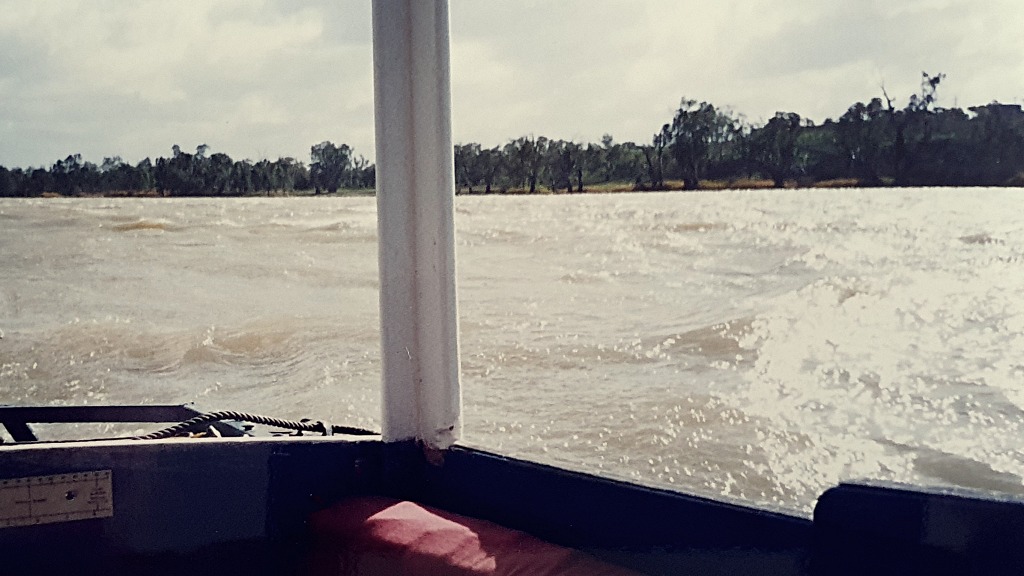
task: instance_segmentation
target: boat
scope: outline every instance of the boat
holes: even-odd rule
[[[374,0],[373,7],[378,212],[380,237],[383,419],[380,433],[319,421],[289,421],[238,412],[203,412],[191,406],[0,406],[0,421],[13,441],[0,445],[0,574],[522,574],[576,574],[939,575],[1024,573],[1024,498],[989,492],[865,482],[839,484],[819,496],[812,518],[639,485],[521,460],[459,445],[461,425],[453,218],[454,185],[450,125],[447,0]],[[50,441],[37,437],[33,424],[57,422],[133,422],[167,426],[141,436],[83,441]]]

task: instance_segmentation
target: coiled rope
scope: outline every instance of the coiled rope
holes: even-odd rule
[[[377,433],[369,430],[347,426],[331,425],[323,421],[312,421],[308,420],[298,421],[287,420],[250,413],[230,411],[217,411],[201,414],[190,419],[146,435],[132,437],[137,440],[151,440],[168,438],[181,435],[205,427],[212,423],[224,420],[234,420],[298,431],[319,433],[326,436],[335,434],[358,435],[376,435]]]

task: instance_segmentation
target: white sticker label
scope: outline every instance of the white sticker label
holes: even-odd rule
[[[10,479],[0,479],[0,528],[60,522],[113,516],[112,475],[111,470],[102,470]]]

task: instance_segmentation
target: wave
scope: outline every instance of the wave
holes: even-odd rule
[[[996,470],[990,463],[966,456],[926,446],[915,446],[886,439],[878,439],[880,444],[891,447],[900,453],[908,454],[912,459],[914,471],[925,479],[923,483],[928,485],[967,486],[978,489],[1017,494],[1024,494],[1024,478],[1014,473]]]
[[[577,270],[565,274],[559,278],[560,281],[569,284],[604,284],[612,281],[617,274],[603,270],[598,272],[590,272],[583,270]]]
[[[655,226],[655,228],[661,228],[667,232],[682,233],[703,233],[713,231],[727,230],[730,226],[724,223],[716,222],[684,222],[680,223],[665,223],[659,226]]]
[[[379,236],[375,227],[366,227],[359,225],[354,225],[347,222],[334,222],[329,224],[305,228],[301,231],[307,240],[315,241],[320,243],[343,242],[376,243]]]
[[[144,230],[173,231],[181,230],[182,228],[163,220],[140,219],[135,221],[111,226],[110,229],[119,232],[126,232]]]
[[[55,379],[66,373],[79,373],[85,364],[137,373],[166,373],[206,364],[216,364],[243,367],[254,367],[291,364],[300,361],[309,350],[321,344],[326,331],[324,327],[306,324],[303,320],[274,318],[258,321],[235,327],[212,327],[201,329],[168,330],[120,319],[98,322],[75,322],[48,332],[19,331],[19,340],[31,350],[44,350],[46,355],[35,355],[38,370],[46,369]]]
[[[236,367],[272,367],[286,372],[304,360],[308,352],[309,329],[303,326],[300,321],[289,319],[254,323],[236,328],[209,328],[200,333],[191,332],[177,335],[175,339],[177,346],[176,359],[170,364],[165,366],[163,370],[177,370],[190,367],[201,367],[208,364],[217,364]]]
[[[687,330],[633,338],[611,335],[602,341],[601,337],[551,333],[542,326],[519,326],[514,338],[503,344],[490,342],[486,348],[478,351],[467,348],[463,358],[464,370],[473,376],[488,376],[504,370],[550,371],[562,374],[569,369],[599,373],[630,366],[642,365],[661,366],[682,370],[703,366],[733,367],[752,364],[757,359],[757,351],[744,345],[753,319],[744,317]],[[464,324],[465,332],[477,338],[490,339],[482,333],[496,327]]]
[[[1004,241],[993,237],[986,233],[980,233],[976,234],[967,235],[957,238],[962,242],[971,245],[983,245],[996,244],[1001,245],[1006,243]]]
[[[458,236],[460,240],[471,245],[490,243],[501,243],[522,246],[536,243],[548,239],[545,235],[535,230],[530,230],[525,227],[519,229],[501,228],[492,228],[474,231],[468,230],[458,230]]]

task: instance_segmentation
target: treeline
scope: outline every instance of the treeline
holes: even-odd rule
[[[374,167],[363,157],[355,154],[347,144],[336,145],[326,141],[311,147],[311,162],[309,166],[290,157],[271,161],[232,160],[228,155],[221,153],[208,154],[210,148],[205,144],[197,147],[194,154],[182,151],[178,145],[173,145],[171,158],[145,159],[134,165],[126,163],[119,157],[105,158],[101,164],[83,161],[80,154],[71,155],[47,168],[26,169],[0,167],[0,196],[34,197],[50,193],[65,195],[111,195],[115,194],[175,196],[236,196],[305,190],[333,193],[342,188],[358,189],[371,188],[375,185]]]
[[[474,142],[455,146],[456,181],[460,190],[467,192],[535,192],[543,188],[579,192],[608,183],[626,183],[635,190],[656,190],[674,187],[689,189],[712,186],[799,186],[828,185],[873,186],[981,186],[1024,185],[1024,114],[1020,106],[995,103],[966,109],[936,107],[936,91],[944,76],[923,74],[920,93],[911,96],[904,105],[899,105],[885,93],[867,103],[854,103],[840,118],[817,125],[793,112],[780,112],[762,125],[753,125],[728,110],[717,108],[713,104],[684,99],[672,118],[655,133],[649,143],[617,143],[607,134],[599,144],[584,144],[541,137],[523,137],[489,149]]]
[[[672,188],[841,185],[858,186],[979,186],[1024,185],[1024,113],[1021,106],[996,103],[964,109],[937,107],[936,92],[945,75],[922,74],[921,90],[899,105],[883,89],[881,97],[851,105],[839,118],[817,125],[794,112],[780,112],[759,126],[710,103],[684,99],[672,117],[646,143],[618,142],[606,134],[598,144],[524,136],[490,148],[474,142],[454,146],[456,184],[460,192],[475,193],[560,191],[582,192],[588,189],[658,190]],[[364,189],[374,187],[374,166],[347,146],[325,142],[312,146],[309,166],[288,157],[273,161],[234,161],[223,153],[208,154],[204,144],[191,155],[174,146],[172,157],[130,165],[117,158],[106,158],[101,165],[85,162],[76,153],[48,168],[0,170],[0,196],[76,195],[149,192],[170,196],[210,195],[227,196],[304,190],[334,192],[342,188]]]

